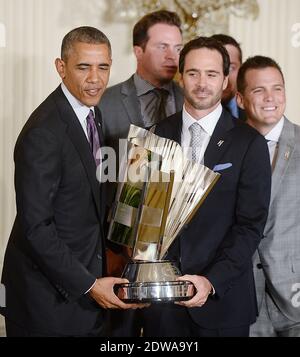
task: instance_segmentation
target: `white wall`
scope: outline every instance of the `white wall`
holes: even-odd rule
[[[72,28],[83,25],[89,25],[98,27],[104,31],[111,40],[113,49],[113,64],[110,84],[114,84],[125,79],[134,71],[135,61],[130,51],[131,35],[131,30],[127,25],[111,23],[105,21],[106,0],[0,0],[0,24],[4,25],[6,34],[6,47],[0,47],[0,270],[1,272],[3,254],[15,214],[13,178],[13,147],[19,131],[34,108],[58,85],[59,81],[54,66],[54,60],[59,54],[62,37]],[[249,55],[262,54],[274,57],[281,65],[285,74],[287,87],[288,103],[287,114],[292,121],[300,123],[300,102],[298,92],[298,85],[300,78],[300,27],[297,34],[292,32],[292,25],[300,22],[300,0],[258,0],[261,9],[259,18],[255,21],[234,18],[230,18],[230,33],[240,41],[244,50],[245,58]],[[293,47],[291,43],[293,33],[298,42],[298,48]],[[3,26],[0,26],[1,33],[3,37]]]

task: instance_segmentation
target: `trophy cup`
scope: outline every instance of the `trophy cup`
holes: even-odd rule
[[[125,246],[131,250],[131,258],[124,270],[122,276],[127,279],[130,283],[116,285],[115,289],[118,297],[125,302],[132,303],[185,301],[193,297],[195,293],[193,284],[188,281],[178,281],[177,278],[182,275],[176,262],[164,259],[170,246],[183,228],[192,218],[218,179],[220,175],[202,165],[187,160],[179,144],[171,140],[162,138],[144,129],[131,125],[128,136],[130,151],[124,155],[120,169],[117,193],[111,216],[108,239],[114,242]]]

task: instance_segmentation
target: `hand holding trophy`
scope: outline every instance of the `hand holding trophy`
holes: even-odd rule
[[[125,302],[132,303],[184,301],[194,297],[194,286],[191,282],[177,280],[182,275],[175,261],[163,260],[170,246],[179,234],[183,227],[188,224],[220,176],[206,167],[188,160],[184,155],[180,145],[173,141],[162,138],[144,129],[131,125],[128,136],[129,150],[123,157],[119,175],[119,182],[112,214],[108,236],[108,240],[132,248],[131,261],[127,264],[121,277],[128,279],[129,283],[117,285],[117,296]]]

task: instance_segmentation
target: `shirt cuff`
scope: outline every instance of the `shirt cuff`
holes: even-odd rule
[[[97,278],[94,283],[92,285],[85,293],[86,294],[94,287],[97,281]]]

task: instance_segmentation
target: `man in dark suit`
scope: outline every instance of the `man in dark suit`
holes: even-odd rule
[[[175,140],[188,152],[192,152],[193,159],[220,173],[221,177],[192,220],[168,251],[167,258],[179,260],[184,276],[179,279],[192,281],[196,288],[196,294],[191,300],[177,304],[168,304],[161,306],[151,306],[149,310],[144,312],[145,318],[144,336],[248,336],[250,324],[256,320],[257,308],[251,258],[260,242],[267,217],[270,191],[271,172],[266,141],[257,131],[230,115],[221,105],[222,91],[226,88],[229,70],[229,57],[225,48],[217,40],[201,37],[188,43],[183,49],[180,56],[179,67],[185,98],[184,110],[157,124],[156,133],[160,136]]]
[[[95,175],[99,162],[99,148],[103,143],[100,113],[95,105],[99,102],[108,82],[111,64],[111,47],[108,39],[101,31],[90,27],[80,27],[69,32],[62,41],[61,59],[56,59],[56,68],[63,82],[31,115],[18,138],[14,153],[17,214],[6,251],[3,270],[2,281],[6,288],[6,306],[2,311],[6,321],[7,336],[100,336],[106,334],[105,308],[129,308],[113,292],[113,285],[127,280],[117,278],[105,277],[105,249],[102,225],[105,202],[102,186]]]
[[[236,118],[246,121],[246,116],[244,110],[238,106],[236,98],[237,88],[237,77],[239,69],[242,64],[242,60],[243,56],[241,47],[239,43],[232,37],[228,35],[224,34],[216,34],[211,37],[222,43],[222,44],[226,49],[229,55],[230,61],[230,66],[228,80],[228,84],[223,92],[222,97],[222,103],[225,109],[226,109]]]

